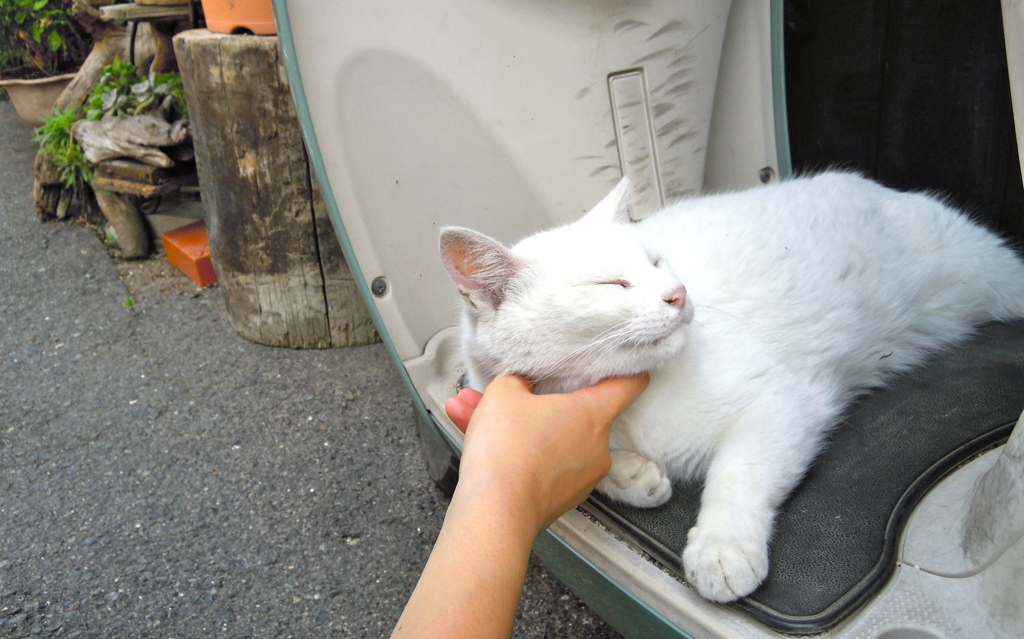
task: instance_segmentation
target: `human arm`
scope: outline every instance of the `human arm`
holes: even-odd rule
[[[648,379],[646,375],[629,378],[612,378],[566,395],[533,395],[528,382],[516,377],[498,377],[481,396],[473,391],[463,391],[445,407],[455,424],[466,432],[460,469],[460,479],[434,549],[392,637],[501,637],[510,635],[534,538],[566,511],[581,503],[609,469],[608,432],[613,421],[645,389]]]

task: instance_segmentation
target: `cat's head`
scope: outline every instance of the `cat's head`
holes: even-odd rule
[[[635,374],[657,368],[684,347],[693,310],[685,289],[664,259],[645,244],[629,222],[625,195],[629,186],[624,179],[598,206],[576,223],[535,234],[510,248],[481,233],[460,227],[446,227],[441,234],[441,258],[464,300],[463,327],[463,353],[469,367],[471,386],[482,387],[497,375],[513,373],[535,380],[539,392],[559,392],[589,385],[607,376]]]

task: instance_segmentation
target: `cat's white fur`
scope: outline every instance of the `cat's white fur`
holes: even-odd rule
[[[537,392],[562,392],[589,385],[605,377],[651,371],[651,385],[612,429],[613,469],[597,488],[610,497],[637,506],[659,506],[671,497],[671,480],[704,480],[700,512],[682,557],[687,580],[706,598],[726,602],[749,594],[767,577],[769,540],[776,509],[804,474],[852,397],[921,362],[932,351],[964,339],[982,321],[1024,317],[1024,264],[999,238],[931,196],[896,192],[853,174],[832,172],[745,191],[685,200],[635,224],[627,220],[628,186],[625,180],[579,222],[530,236],[511,248],[469,229],[448,227],[441,234],[442,258],[465,300],[461,343],[471,386],[481,391],[496,375],[514,373],[536,380]]]

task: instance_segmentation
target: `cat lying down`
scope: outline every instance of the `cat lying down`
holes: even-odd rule
[[[699,515],[682,556],[686,578],[704,597],[724,603],[750,594],[767,577],[769,540],[777,508],[803,476],[851,399],[924,360],[930,352],[964,340],[980,322],[1024,317],[1024,263],[1002,240],[931,196],[897,192],[852,174],[831,172],[744,191],[684,200],[638,223],[628,220],[628,185],[625,179],[596,207],[576,223],[538,233],[509,248],[487,236],[465,228],[445,227],[440,240],[443,261],[464,299],[462,347],[471,386],[481,392],[494,377],[512,372],[534,380],[537,393],[563,392],[592,384],[605,377],[651,371],[651,386],[611,429],[612,469],[597,489],[611,498],[639,507],[655,507],[669,500],[673,481],[704,481]]]

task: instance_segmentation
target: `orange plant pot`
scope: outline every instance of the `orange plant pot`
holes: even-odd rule
[[[272,0],[201,0],[208,30],[228,34],[248,32],[259,35],[276,35],[276,26],[273,13]]]

